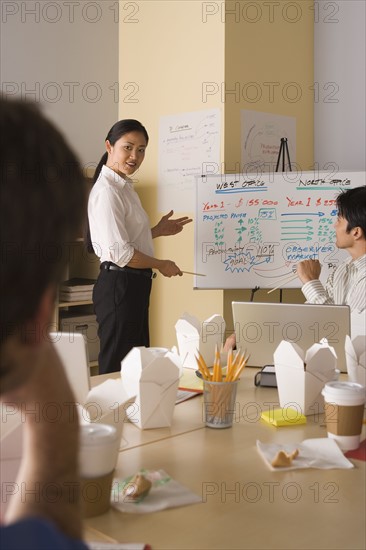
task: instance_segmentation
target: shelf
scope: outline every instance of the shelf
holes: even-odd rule
[[[93,335],[93,340],[87,340],[89,355],[92,357],[97,357],[97,351],[96,347],[98,342],[96,337],[97,331],[97,327],[93,310],[92,291],[92,287],[99,275],[99,260],[94,254],[86,253],[85,242],[81,230],[77,237],[68,243],[69,249],[69,255],[58,291],[53,318],[54,331],[71,331],[81,332],[87,335],[91,330]],[[92,282],[87,288],[90,292],[77,295],[62,294],[63,284],[70,279],[86,279]],[[89,362],[89,370],[91,375],[98,374],[98,360]],[[75,328],[79,323],[78,318],[88,317],[85,328],[81,327]],[[79,298],[75,301],[66,301],[63,296]]]
[[[63,308],[77,306],[84,305],[88,305],[93,304],[93,301],[91,300],[85,300],[83,301],[78,301],[66,302],[62,302],[58,303],[58,308]]]
[[[94,376],[99,374],[98,363],[98,361],[89,361],[89,365],[90,373],[91,376]]]

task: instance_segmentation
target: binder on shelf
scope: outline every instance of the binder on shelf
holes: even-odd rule
[[[60,287],[60,291],[68,292],[92,291],[93,287],[96,282],[96,279],[80,278],[72,278],[61,283]]]
[[[95,279],[81,278],[72,278],[61,283],[59,290],[59,299],[66,302],[85,301],[92,301],[92,296],[93,288],[96,281]]]
[[[92,291],[83,291],[85,292],[80,292],[70,293],[60,292],[59,297],[60,301],[63,302],[68,302],[91,301],[92,299]]]

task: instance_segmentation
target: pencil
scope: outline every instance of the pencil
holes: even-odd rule
[[[207,380],[207,377],[205,372],[202,366],[198,357],[196,355],[195,357],[197,364],[199,370],[201,374],[203,379],[206,380]]]
[[[227,370],[225,380],[226,382],[230,378],[232,367],[232,360],[233,352],[232,348],[230,348],[227,358]]]
[[[209,380],[211,380],[211,374],[209,370],[201,353],[198,350],[198,357],[201,365],[206,375],[206,379]]]
[[[280,288],[284,285],[294,280],[298,277],[297,275],[293,275],[287,279],[283,280],[282,281],[279,285],[272,289],[267,292],[267,294],[269,294],[276,290]]]
[[[215,382],[221,382],[222,380],[222,373],[220,360],[220,356],[217,345],[216,344],[215,351],[215,357],[213,369],[213,379],[211,379]]]
[[[279,277],[275,277],[275,276],[272,278],[276,279],[275,284],[281,283],[283,282],[284,284],[287,280],[291,280],[296,277],[297,277],[297,273],[291,272]],[[264,286],[264,288],[267,288],[271,287],[273,283],[271,283],[269,284]]]
[[[249,356],[248,356],[242,360],[242,362],[237,370],[234,375],[232,381],[237,381],[241,373],[244,369],[246,365],[249,358]]]

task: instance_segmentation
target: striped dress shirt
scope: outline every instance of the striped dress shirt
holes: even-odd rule
[[[366,308],[366,254],[355,260],[349,259],[338,267],[329,277],[324,288],[320,280],[309,281],[303,285],[302,291],[308,302],[314,304],[324,304],[349,305],[352,312],[363,313]]]

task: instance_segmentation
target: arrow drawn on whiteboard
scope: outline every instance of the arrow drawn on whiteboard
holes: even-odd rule
[[[321,217],[325,215],[323,212],[313,213],[305,212],[299,213],[295,213],[291,212],[293,213],[282,213],[281,216],[295,216],[299,215],[306,216],[317,216]]]
[[[309,236],[305,238],[292,237],[294,238],[281,238],[281,241],[293,241],[296,245],[297,241],[311,241],[313,238]]]
[[[313,231],[301,232],[295,232],[291,231],[289,232],[284,232],[281,234],[286,235],[313,235],[314,233]]]
[[[300,229],[306,230],[310,230],[314,228],[313,227],[312,225],[302,226],[294,226],[290,225],[292,226],[286,226],[281,229],[285,230]],[[294,223],[296,223],[295,220]]]
[[[294,220],[281,220],[281,223],[302,223],[300,222],[310,223],[312,221],[309,217],[309,219],[305,219],[301,220],[298,219]],[[285,214],[280,214],[283,215]]]

